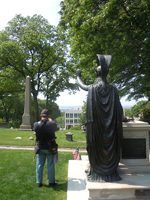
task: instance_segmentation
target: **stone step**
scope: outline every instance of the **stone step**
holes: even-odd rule
[[[87,168],[88,163],[87,156],[82,156],[82,160],[69,160],[68,171],[68,181],[67,196],[67,200],[104,200],[109,199],[113,200],[122,199],[130,200],[137,199],[150,199],[150,173],[128,174],[120,174],[122,180],[118,182],[111,183],[107,183],[89,182],[87,179],[85,171]]]

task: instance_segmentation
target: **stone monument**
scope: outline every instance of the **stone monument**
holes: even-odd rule
[[[22,124],[21,124],[19,129],[17,130],[22,131],[32,131],[32,122],[31,117],[32,119],[31,114],[31,81],[29,76],[27,76],[26,79],[25,97],[24,113],[22,117]]]
[[[149,135],[150,127],[149,123],[136,121],[134,122],[122,122],[121,109],[121,105],[118,98],[118,94],[115,88],[107,84],[106,77],[111,60],[111,56],[107,56],[97,55],[97,61],[99,66],[96,71],[98,78],[97,82],[90,86],[85,85],[81,80],[81,71],[78,71],[78,75],[77,79],[81,88],[88,91],[86,115],[86,126],[87,148],[88,155],[82,155],[80,160],[69,160],[68,173],[67,200],[76,200],[80,199],[85,200],[117,200],[150,199],[150,166],[149,143]],[[119,175],[114,174],[112,170],[117,168]],[[117,110],[114,109],[116,105]],[[119,159],[121,163],[118,163]],[[106,174],[108,171],[108,177]],[[110,171],[112,174],[109,174]],[[117,114],[117,121],[116,119]]]

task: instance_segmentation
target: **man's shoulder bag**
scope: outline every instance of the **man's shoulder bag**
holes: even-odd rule
[[[58,145],[55,140],[54,138],[53,140],[51,140],[48,142],[49,146],[49,152],[53,154],[56,154],[58,151]]]

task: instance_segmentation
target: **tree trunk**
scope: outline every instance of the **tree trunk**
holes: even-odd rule
[[[48,99],[49,95],[47,95],[46,100],[46,108],[48,108]]]
[[[38,94],[37,96],[38,93],[36,91],[34,94],[33,92],[34,106],[34,121],[36,121],[34,122],[39,121],[39,115],[38,102],[37,98]]]
[[[7,123],[8,121],[9,123],[9,112],[8,112],[6,107],[5,106],[3,102],[4,110],[4,115]]]

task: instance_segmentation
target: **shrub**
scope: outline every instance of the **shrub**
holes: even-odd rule
[[[76,126],[72,127],[68,130],[80,130],[81,129],[80,125],[78,125]]]
[[[15,128],[19,128],[21,124],[21,122],[19,121],[12,121],[14,122],[10,121],[9,122],[9,129],[11,127]]]
[[[5,122],[4,120],[0,118],[0,125]]]
[[[143,118],[146,119],[150,119],[150,106],[148,106],[142,109],[143,114]]]

